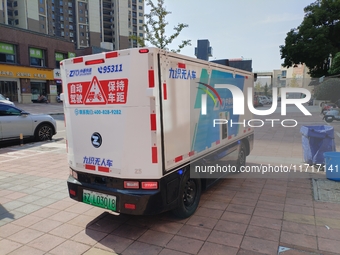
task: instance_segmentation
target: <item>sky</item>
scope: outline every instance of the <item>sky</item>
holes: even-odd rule
[[[304,8],[314,2],[313,0],[286,0],[282,1],[276,0],[212,0],[208,1],[198,0],[165,0],[165,4],[166,10],[172,12],[165,18],[169,24],[166,30],[168,36],[173,34],[173,27],[179,23],[184,23],[190,26],[183,29],[180,35],[169,47],[171,49],[177,49],[178,44],[183,40],[191,40],[191,46],[187,46],[180,53],[187,56],[195,57],[194,50],[197,45],[197,40],[202,39],[208,39],[213,50],[213,56],[209,60],[230,58],[228,59],[237,58],[252,59],[253,72],[270,71],[280,68],[283,61],[281,58],[279,45],[284,45],[286,36],[290,30],[299,26],[303,20],[304,16]],[[145,13],[149,10],[149,6],[145,6]],[[156,4],[156,0],[152,1]]]

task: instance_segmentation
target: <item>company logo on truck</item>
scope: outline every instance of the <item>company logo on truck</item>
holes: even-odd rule
[[[92,68],[82,68],[84,69],[71,70],[69,71],[68,76],[69,77],[73,77],[82,76],[91,75],[92,73]]]
[[[176,79],[196,79],[196,71],[181,68],[177,68],[173,69],[172,66],[169,70],[169,78]]]

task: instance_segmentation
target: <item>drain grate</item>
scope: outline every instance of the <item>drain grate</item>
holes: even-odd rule
[[[317,201],[327,202],[340,203],[340,182],[337,182],[326,179],[313,179],[313,191],[314,199]]]

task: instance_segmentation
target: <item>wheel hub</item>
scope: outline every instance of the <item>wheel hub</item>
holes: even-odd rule
[[[183,197],[184,205],[188,207],[189,206],[190,206],[194,203],[196,195],[196,189],[197,191],[196,184],[193,180],[188,180],[185,185]]]

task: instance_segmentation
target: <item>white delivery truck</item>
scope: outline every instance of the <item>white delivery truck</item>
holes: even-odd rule
[[[244,115],[233,115],[233,103],[231,91],[227,89],[217,89],[217,84],[229,83],[239,88],[241,93],[253,86],[253,74],[248,72],[217,64],[150,47],[151,48],[135,48],[71,58],[61,61],[61,70],[67,143],[68,162],[70,169],[68,184],[69,194],[72,199],[119,213],[136,215],[155,214],[171,210],[180,217],[188,217],[194,213],[200,200],[201,190],[205,189],[219,177],[216,162],[225,166],[231,162],[239,167],[244,164],[253,146],[253,128],[244,125],[252,116],[244,100]],[[210,174],[205,170],[209,168]],[[227,171],[219,171],[223,174]]]

